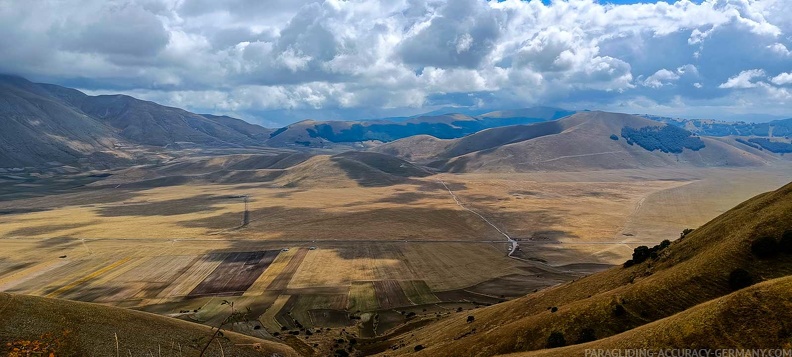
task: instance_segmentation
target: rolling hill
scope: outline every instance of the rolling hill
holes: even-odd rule
[[[575,351],[590,346],[608,348],[622,346],[664,348],[683,347],[736,348],[784,347],[777,343],[789,343],[792,331],[787,323],[790,294],[789,286],[792,273],[792,183],[777,190],[756,196],[669,244],[662,244],[655,248],[636,248],[633,262],[494,306],[464,312],[371,347],[373,352],[381,351],[394,345],[406,347],[388,351],[388,355],[413,353],[418,345],[424,348],[416,355],[437,356],[488,356],[518,352],[538,351],[550,347],[596,341],[565,350],[551,351],[546,355],[565,355],[561,351]],[[763,281],[754,287],[742,290],[745,286]]]
[[[4,341],[0,349],[11,357],[14,348],[32,352],[32,346],[40,345],[39,353],[29,353],[38,356],[41,352],[61,356],[172,355],[197,356],[213,332],[206,326],[149,313],[95,304],[57,299],[0,293],[0,311],[3,317],[0,321],[0,341]],[[207,351],[210,356],[230,355],[239,356],[299,356],[294,350],[284,344],[226,331],[223,337],[212,342]]]
[[[309,120],[302,121],[274,131],[266,144],[276,147],[307,147],[326,148],[341,144],[363,147],[362,143],[373,141],[378,142],[387,142],[419,135],[428,135],[436,138],[445,139],[459,138],[486,129],[511,125],[543,122],[557,119],[575,113],[561,109],[544,107],[536,107],[517,110],[492,112],[477,116],[452,113],[448,114],[420,116],[397,121],[389,120],[354,121],[333,121],[321,122]]]
[[[632,115],[601,112],[581,112],[556,121],[488,129],[462,138],[450,140],[434,140],[409,138],[382,145],[371,150],[413,160],[447,172],[523,172],[539,170],[551,170],[574,171],[578,170],[681,166],[686,167],[730,166],[759,166],[778,159],[777,155],[753,146],[743,144],[732,138],[720,138],[698,137],[682,129]],[[420,156],[416,156],[416,147],[420,147]]]
[[[207,147],[240,147],[261,145],[269,134],[269,130],[229,117],[196,114],[123,95],[89,96],[77,90],[54,85],[33,83],[20,77],[1,75],[0,80],[0,167],[14,167],[86,163],[101,166],[112,166],[117,163],[129,162],[131,158],[129,147],[136,145],[160,147],[180,147],[185,145]]]
[[[245,154],[202,157],[184,157],[165,164],[137,166],[115,172],[105,179],[92,183],[91,187],[152,187],[178,185],[188,183],[218,183],[223,184],[256,183],[267,184],[279,187],[319,187],[387,186],[407,182],[410,178],[428,176],[432,173],[424,168],[392,156],[376,153],[351,151],[333,155],[314,155],[298,152],[292,152],[261,154]]]

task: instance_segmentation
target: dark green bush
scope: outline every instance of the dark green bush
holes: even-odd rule
[[[766,236],[758,239],[753,242],[751,246],[751,250],[753,254],[757,257],[761,259],[766,259],[774,257],[779,253],[779,245],[777,241],[772,237]]]
[[[739,290],[745,288],[754,284],[753,278],[749,272],[743,269],[739,268],[732,271],[729,276],[729,285],[732,291]]]
[[[564,337],[563,333],[559,332],[555,331],[557,332],[552,332],[548,338],[547,345],[548,348],[554,348],[566,346],[566,341]]]
[[[788,230],[783,233],[783,234],[781,239],[779,243],[779,247],[782,252],[788,254],[792,254],[792,230]]]

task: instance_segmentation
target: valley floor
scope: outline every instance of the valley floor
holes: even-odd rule
[[[101,178],[70,187],[60,177],[57,186],[48,186],[47,179],[21,182],[18,189],[8,186],[0,197],[0,291],[94,302],[137,309],[214,325],[228,314],[222,300],[233,300],[238,308],[250,308],[251,323],[236,326],[236,330],[258,337],[306,328],[329,328],[362,337],[377,337],[424,316],[441,316],[496,303],[624,262],[637,245],[653,245],[664,239],[675,239],[684,228],[695,228],[742,201],[789,182],[792,167],[769,167],[761,169],[612,170],[577,173],[470,174],[430,176],[395,185],[374,187],[323,185],[316,187],[278,187],[267,183],[170,185],[163,187],[144,187],[128,184],[101,185]],[[317,348],[332,348],[332,338],[307,335],[297,340]],[[519,250],[510,259],[506,238],[486,220],[519,242]],[[243,226],[244,196],[249,196],[250,223]],[[58,193],[47,192],[47,187],[58,187]]]

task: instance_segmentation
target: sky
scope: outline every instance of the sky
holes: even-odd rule
[[[686,117],[760,119],[792,116],[792,0],[625,1],[566,0],[496,1],[472,0],[81,0],[0,0],[0,73],[16,74],[37,81],[77,88],[89,94],[121,93],[201,113],[227,114],[272,127],[308,118],[330,120],[412,115],[441,108],[510,109],[536,105]]]

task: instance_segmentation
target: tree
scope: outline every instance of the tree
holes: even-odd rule
[[[611,140],[618,141],[619,139],[619,137],[617,135],[613,134],[611,134],[610,137]]]
[[[547,343],[547,347],[550,348],[554,348],[566,346],[566,341],[564,337],[563,333],[555,331],[553,332],[552,332],[548,338]]]
[[[777,241],[772,237],[768,236],[764,236],[754,241],[751,246],[751,250],[753,254],[757,257],[761,259],[766,259],[774,257],[779,253],[779,245]]]
[[[475,321],[475,317],[471,315],[470,314],[467,318],[467,323],[471,323]]]
[[[632,260],[637,264],[639,264],[643,262],[648,259],[651,255],[651,249],[646,246],[640,246],[636,248],[635,248],[632,256]]]
[[[729,285],[732,291],[740,290],[749,286],[753,285],[754,281],[753,278],[749,272],[741,268],[737,268],[730,273],[729,278]]]
[[[788,230],[783,233],[783,234],[781,239],[779,243],[780,250],[784,253],[787,254],[792,254],[792,230]]]

